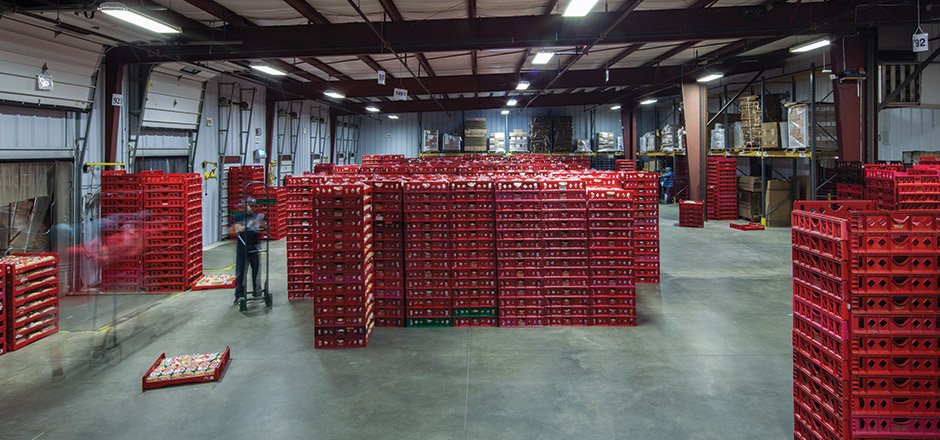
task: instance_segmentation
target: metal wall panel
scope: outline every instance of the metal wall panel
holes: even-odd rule
[[[940,155],[940,113],[940,109],[898,108],[889,108],[879,113],[879,134],[878,160],[900,161],[904,151],[937,151]]]
[[[75,133],[75,119],[69,119],[66,111],[23,107],[5,106],[0,106],[0,159],[72,158],[73,154]]]
[[[199,116],[199,109],[202,97],[203,82],[198,77],[194,79],[181,75],[173,76],[163,72],[156,70],[150,75],[141,126],[148,127],[193,130],[197,128]]]

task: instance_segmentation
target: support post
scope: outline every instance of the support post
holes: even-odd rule
[[[706,177],[707,163],[706,139],[707,117],[707,88],[703,85],[696,83],[682,84],[683,113],[686,132],[686,143],[689,174],[689,187],[688,200],[701,201],[706,199],[705,192],[707,185]]]
[[[636,131],[637,109],[635,104],[629,103],[631,104],[622,105],[621,110],[621,116],[622,134],[624,141],[624,152],[625,158],[635,158],[637,151],[637,135]]]
[[[123,94],[123,79],[126,65],[109,63],[105,65],[105,92],[104,101],[105,131],[104,135],[105,139],[104,162],[118,162],[117,157],[117,153],[118,141],[120,137],[119,129],[120,123],[121,107],[110,105],[110,100],[113,94]]]
[[[856,81],[840,81],[834,78],[833,85],[837,123],[836,129],[840,159],[851,161],[865,161],[868,155],[867,136],[861,135],[868,132],[868,120],[863,109],[870,104],[871,97],[868,93],[869,87],[865,87]],[[838,35],[833,37],[830,52],[833,63],[833,73],[865,71],[868,66],[867,45],[869,39],[867,31],[861,31],[855,35]],[[871,82],[876,72],[868,72],[868,78],[864,81]],[[815,102],[816,96],[810,97]]]

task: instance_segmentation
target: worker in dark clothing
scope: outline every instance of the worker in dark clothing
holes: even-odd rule
[[[235,216],[229,232],[236,241],[236,273],[235,304],[239,304],[240,300],[246,296],[245,288],[247,273],[246,262],[251,268],[251,272],[254,289],[252,293],[254,297],[259,297],[263,294],[260,284],[259,274],[260,264],[258,241],[259,243],[259,233],[264,227],[264,214],[254,213],[253,202],[246,203],[246,211]]]
[[[672,192],[674,184],[674,175],[673,171],[671,167],[667,167],[663,173],[660,178],[661,191],[664,199],[664,203],[668,204],[672,203]]]

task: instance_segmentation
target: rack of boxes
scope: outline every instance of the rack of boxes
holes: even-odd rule
[[[541,326],[545,324],[544,316],[545,308],[542,279],[544,264],[542,252],[542,240],[545,235],[542,230],[542,216],[540,200],[540,181],[533,179],[519,179],[496,181],[495,188],[496,241],[498,277],[498,304],[499,326],[504,327],[518,327]]]
[[[314,219],[315,250],[314,255],[315,286],[314,291],[314,340],[316,348],[346,348],[366,346],[374,326],[373,229],[371,185],[355,183],[324,183],[314,185],[315,210]]]
[[[4,287],[3,314],[0,319],[6,321],[5,335],[5,346],[7,351],[15,351],[57,332],[59,321],[59,272],[57,255],[50,253],[16,253],[0,258],[0,271],[4,272]]]
[[[712,220],[734,220],[738,219],[737,172],[737,163],[735,158],[716,157],[710,156],[707,163],[708,198],[707,203],[707,219]]]
[[[411,327],[449,327],[453,325],[452,316],[453,302],[452,289],[454,280],[451,272],[453,268],[453,232],[452,228],[453,214],[451,210],[452,201],[449,182],[441,179],[405,182],[403,188],[406,299],[406,326]]]
[[[371,182],[373,211],[375,294],[375,313],[376,325],[380,327],[405,327],[405,321],[404,217],[403,208],[403,184],[400,180],[386,179],[376,179]]]
[[[484,179],[451,181],[452,204],[453,252],[453,325],[474,327],[498,325],[496,266],[494,192],[494,182]]]
[[[541,275],[545,305],[545,324],[556,326],[579,325],[590,325],[592,316],[590,290],[588,247],[589,236],[585,182],[577,178],[558,178],[539,181],[541,193],[540,198],[541,207],[542,255],[543,266]]]

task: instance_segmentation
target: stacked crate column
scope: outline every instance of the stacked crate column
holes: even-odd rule
[[[542,238],[542,258],[544,265],[542,272],[543,291],[546,304],[546,325],[560,326],[577,325],[591,325],[591,301],[589,285],[588,230],[586,192],[586,183],[578,178],[547,177],[540,182]]]
[[[449,183],[445,180],[408,181],[404,185],[403,209],[405,214],[406,326],[411,327],[449,327],[453,325],[452,317],[453,299],[451,290],[453,285],[452,270],[453,243],[451,201]]]
[[[0,264],[0,355],[1,355],[7,352],[7,308],[6,310],[7,302],[6,296],[7,286],[7,265]]]
[[[227,192],[229,224],[233,222],[235,215],[245,210],[244,202],[247,195],[246,192],[251,190],[247,185],[251,182],[264,182],[264,168],[261,166],[241,166],[228,168],[227,175]]]
[[[659,216],[658,206],[658,177],[657,173],[641,172],[625,173],[623,188],[629,190],[633,197],[633,210],[634,226],[633,239],[634,272],[637,284],[658,284],[660,280]]]
[[[630,191],[621,189],[592,189],[587,189],[589,240],[591,313],[593,325],[616,326],[636,326],[636,302],[633,252],[634,252],[632,195]]]
[[[5,266],[5,294],[3,316],[6,320],[5,344],[8,352],[17,350],[57,332],[59,323],[59,279],[58,256],[50,253],[20,253],[0,258],[0,266]]]
[[[285,210],[287,233],[287,286],[289,299],[312,299],[315,291],[315,278],[314,261],[316,241],[314,219],[314,184],[321,179],[309,176],[288,176],[285,178],[286,190]]]
[[[499,326],[504,327],[525,327],[545,325],[545,304],[541,278],[543,268],[540,193],[539,180],[507,179],[495,183],[496,233]]]
[[[454,243],[453,273],[454,285],[454,326],[498,326],[497,302],[494,193],[494,182],[485,180],[468,180],[451,181]]]
[[[159,174],[141,176],[144,196],[143,202],[147,217],[144,221],[144,289],[148,292],[179,292],[187,290],[190,285],[186,266],[188,253],[186,241],[187,231],[186,225],[188,217],[187,179],[185,174]]]
[[[315,348],[349,348],[366,346],[374,326],[373,234],[372,226],[371,187],[366,184],[345,184],[323,183],[314,186],[315,200],[315,244],[314,338]]]
[[[185,244],[187,252],[186,270],[189,289],[203,276],[203,238],[202,233],[203,229],[202,214],[202,180],[199,174],[186,174],[186,227]]]
[[[106,170],[102,172],[101,195],[101,244],[108,256],[102,264],[101,283],[101,290],[112,292],[139,292],[143,286],[143,245],[142,230],[143,200],[139,174],[126,174],[123,170]]]
[[[285,208],[286,198],[286,189],[282,187],[267,187],[260,185],[253,185],[250,189],[251,196],[255,199],[252,205],[255,213],[263,214],[265,218],[267,225],[266,229],[260,234],[260,239],[271,240],[279,240],[284,238],[286,234],[286,212]]]
[[[403,181],[377,178],[372,184],[374,226],[375,270],[375,279],[376,325],[380,327],[405,327],[404,223],[403,202]]]
[[[737,200],[737,179],[736,158],[731,158],[709,156],[707,164],[707,180],[708,184],[707,193],[707,216],[709,220],[734,220],[738,219]]]

